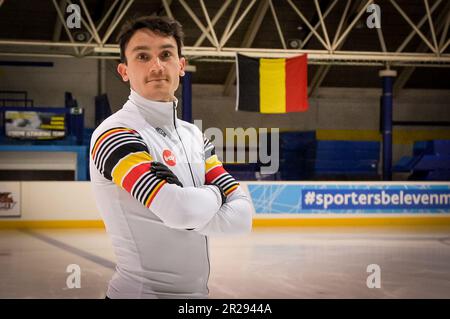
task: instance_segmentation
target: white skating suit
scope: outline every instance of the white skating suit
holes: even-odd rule
[[[218,233],[245,233],[251,230],[253,206],[237,181],[226,172],[215,154],[214,147],[196,126],[176,118],[176,102],[156,102],[144,98],[132,90],[123,108],[105,120],[93,133],[90,151],[90,168],[91,182],[96,201],[112,243],[117,260],[116,271],[109,284],[107,294],[108,298],[206,298],[209,292],[208,285],[210,267],[207,235]],[[150,169],[152,161],[162,162],[169,167],[182,183],[184,188],[158,178]],[[227,195],[226,203],[221,206],[221,196],[217,187],[210,185],[212,183],[220,185]]]

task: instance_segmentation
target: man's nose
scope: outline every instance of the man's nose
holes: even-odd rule
[[[154,72],[155,71],[160,71],[164,68],[163,67],[161,60],[160,61],[159,57],[157,57],[151,61],[150,71]]]

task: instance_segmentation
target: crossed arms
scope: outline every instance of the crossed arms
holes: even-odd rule
[[[102,176],[118,185],[160,218],[163,223],[169,227],[180,229],[191,229],[205,235],[220,233],[243,233],[251,231],[252,215],[252,205],[240,186],[231,175],[226,172],[214,152],[214,148],[210,142],[206,140],[204,144],[205,152],[206,185],[198,187],[183,187],[160,175],[152,167],[153,160],[144,141],[138,132],[128,128],[118,127],[102,132],[92,145],[90,154],[95,166]],[[226,200],[222,205],[221,188],[226,196]]]

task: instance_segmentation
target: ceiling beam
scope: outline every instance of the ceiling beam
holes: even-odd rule
[[[450,23],[450,11],[447,11],[447,16],[445,25],[444,30],[444,32],[442,33],[439,45],[441,55],[445,50],[444,45],[445,45],[444,42],[447,38],[448,31]]]
[[[348,1],[344,9],[344,13],[340,22],[333,41],[332,45],[333,51],[340,50],[348,39],[348,35],[351,29],[356,23],[361,15],[372,1],[369,1],[365,3],[360,1],[353,2],[352,6],[350,7],[350,1]],[[326,65],[324,66],[320,66],[314,76],[308,89],[308,95],[313,96],[315,92],[321,85],[329,71],[332,65]],[[357,14],[355,18],[349,24],[350,18],[355,14]],[[346,27],[345,31],[341,35],[340,31],[345,25]]]
[[[219,46],[220,48],[224,47],[227,42],[242,22],[253,6],[256,2],[256,0],[252,0],[250,4],[246,7],[244,11],[240,16],[236,22],[231,28],[231,29],[225,32],[224,33],[221,38]],[[266,0],[262,0],[263,3]]]
[[[224,43],[225,38],[228,34],[233,24],[237,14],[239,10],[242,3],[242,0],[237,0],[237,2],[234,6],[234,8],[232,13],[229,19],[221,38],[219,42],[219,44]]]
[[[202,10],[207,21],[208,27],[206,30],[206,34],[210,32],[214,41],[215,44],[218,48],[219,44],[218,39],[210,18],[209,14],[203,0],[199,0]]]
[[[306,18],[301,11],[291,0],[287,0],[287,1],[291,6],[300,18],[306,25],[309,29],[315,36],[323,46],[325,49],[330,50],[332,50],[331,49],[321,36],[317,33],[316,29],[312,26]]]
[[[323,34],[324,34],[327,46],[330,50],[331,47],[331,44],[329,38],[328,33],[324,20],[320,6],[318,0],[314,0],[315,4],[320,23],[322,27]]]
[[[381,48],[383,52],[387,52],[387,49],[386,42],[385,42],[382,30],[382,28],[376,28],[377,33],[380,45]]]
[[[115,8],[116,12],[111,22],[105,33],[111,28],[114,22],[118,19],[120,15],[123,15],[126,2],[126,0],[120,3],[116,10],[116,7],[120,0],[114,0],[113,4],[109,6],[108,10],[106,12],[103,16],[98,25],[93,27],[98,36],[101,29],[112,13]],[[168,9],[171,14],[170,10],[170,6],[173,0],[163,0],[163,9],[167,12]],[[81,55],[85,55],[87,50],[92,47],[87,45],[81,50]],[[91,34],[91,38],[85,43],[90,44],[94,38],[94,34]],[[151,15],[158,14],[158,11],[156,11]],[[103,45],[101,40],[100,40],[101,47]],[[60,0],[63,1],[65,0]]]
[[[183,49],[183,54],[188,57],[198,57],[204,60],[209,59],[229,63],[234,63],[237,52],[253,57],[276,58],[288,58],[302,54],[308,54],[308,62],[312,64],[353,65],[379,65],[383,66],[387,63],[394,65],[401,66],[412,65],[424,67],[450,67],[450,54],[445,54],[438,56],[430,52],[420,53],[400,53],[368,51],[336,51],[331,54],[325,50],[295,50],[248,48],[235,47],[224,48],[218,52],[215,48],[185,46]],[[0,47],[12,47],[8,50],[3,50],[0,55],[13,55],[20,52],[13,52],[12,50],[21,46],[26,48],[20,51],[25,55],[48,54],[53,54],[56,52],[48,49],[51,47],[57,47],[68,50],[74,47],[85,47],[86,43],[70,42],[34,41],[12,40],[0,40]],[[108,44],[102,47],[97,44],[89,44],[94,50],[94,54],[99,54],[84,56],[87,58],[97,58],[118,59],[120,51],[119,45],[113,44]],[[34,47],[41,49],[47,49],[48,52],[36,52],[29,50]]]
[[[221,17],[232,1],[233,0],[227,0],[221,7],[214,17],[212,21],[211,22],[211,26],[208,26],[207,30],[205,31],[209,32],[210,31],[212,27],[214,27],[217,22]],[[203,42],[206,36],[206,34],[202,32],[202,34],[197,40],[194,45],[196,47],[200,46]]]
[[[96,35],[94,31],[91,27],[85,20],[86,19],[81,18],[81,21],[81,22],[84,26],[90,35],[95,37],[96,41],[100,44],[98,34]],[[92,20],[90,17],[90,13],[89,12],[85,6],[83,6],[83,0],[80,0],[83,8],[84,11],[85,9],[85,14],[87,18],[90,22],[91,24]],[[73,5],[73,2],[70,0],[65,0],[67,4],[72,5]],[[80,11],[80,15],[81,17],[83,16],[81,12]]]
[[[430,11],[428,0],[424,0],[424,3],[426,8],[427,18],[428,16],[429,28],[430,28],[433,42],[435,48],[439,55],[439,46],[438,46],[436,34],[435,29]]]
[[[269,0],[270,10],[271,8],[272,15],[274,19],[279,37],[282,45],[283,49],[287,49],[287,48],[284,37],[279,21],[275,8],[273,4],[272,0]]]
[[[337,30],[336,30],[332,44],[333,47],[337,41],[339,36],[341,33],[341,29],[343,28],[344,24],[346,24],[348,20],[348,15],[349,9],[352,13],[357,10],[356,4],[354,2],[352,9],[350,9],[350,8],[352,1],[353,0],[347,0],[345,7],[340,19]]]
[[[327,65],[325,66],[320,66],[312,80],[311,84],[308,89],[309,92],[314,92],[315,88],[320,85],[328,72],[331,66]],[[347,0],[347,2],[342,15],[340,22],[336,31],[335,36],[333,40],[333,45],[328,41],[329,48],[331,49],[334,44],[337,40],[344,22],[347,21],[347,14],[352,0]],[[326,16],[332,9],[337,2],[332,2],[325,11],[323,20]],[[311,35],[312,29],[310,34],[306,37],[302,44],[302,48],[305,46]],[[321,24],[321,20],[316,24],[315,28]]]
[[[447,40],[447,41],[442,47],[440,51],[441,54],[444,53],[444,52],[450,44],[450,39]]]
[[[405,39],[402,43],[397,49],[396,52],[402,52],[406,47],[409,43],[416,33],[415,30],[412,30]],[[431,14],[434,12],[441,2],[443,0],[437,0],[433,5],[430,10]],[[420,29],[427,20],[427,15],[425,14],[421,20],[419,22],[417,26]]]
[[[52,0],[54,6],[57,12],[59,18],[62,24],[71,43],[75,43],[75,42],[70,31],[69,30],[65,22],[64,16],[56,0]],[[75,46],[73,48],[76,56],[78,56],[80,53],[79,48]]]
[[[219,47],[219,45],[217,41],[217,37],[216,39],[214,39],[200,20],[187,3],[183,0],[179,0],[179,1],[185,10],[197,26],[208,39],[213,46]]]
[[[416,67],[405,67],[399,74],[396,79],[394,85],[393,92],[394,90],[394,95],[398,95],[404,87],[414,72]],[[436,26],[437,24],[436,33],[439,34],[442,30],[442,33],[446,33],[445,32],[446,25],[449,14],[448,13],[450,10],[450,2],[446,2],[445,7],[441,11],[436,21],[437,21]],[[422,41],[417,48],[415,52],[422,53],[427,52],[428,46]]]
[[[121,12],[119,9],[116,13],[116,15],[111,22],[101,42],[103,46],[104,45],[105,45],[109,38],[116,28],[132,4],[133,4],[134,0],[124,0],[122,1],[121,8],[123,4],[123,8]]]
[[[100,44],[101,42],[101,40],[96,28],[93,22],[89,11],[84,1],[85,0],[80,0],[80,3],[82,7],[85,12],[88,22],[92,32],[91,31],[91,35],[95,38],[96,42]]]
[[[53,36],[52,38],[54,42],[56,42],[60,41],[61,34],[62,28],[62,24],[61,20],[58,15],[58,13],[57,13],[54,27]],[[65,0],[60,0],[59,5],[60,10],[63,11],[65,7],[66,3]]]
[[[111,14],[113,10],[116,6],[119,1],[120,0],[115,0],[113,4],[111,5],[107,11],[103,16],[97,27],[95,28],[97,33],[100,31],[104,24],[107,20]],[[81,50],[81,54],[84,55],[86,51],[86,50],[90,47],[86,46]],[[86,43],[89,44],[91,43],[94,38],[94,37],[92,34],[89,39]]]
[[[336,4],[337,4],[338,0],[334,0],[327,8],[324,13],[323,18],[324,19],[327,17]],[[303,49],[307,44],[309,40],[312,36],[314,31],[310,30],[308,35],[300,42],[302,42],[300,48],[301,49]],[[321,25],[319,20],[315,25],[314,28],[315,31],[317,31],[318,27]],[[346,0],[349,2],[352,0]]]
[[[428,40],[427,38],[411,20],[401,7],[397,4],[395,0],[390,0],[391,3],[396,9],[404,19],[414,30],[433,52],[437,54],[438,52],[438,48],[433,46]]]
[[[251,46],[262,23],[264,17],[269,8],[269,0],[261,0],[253,18],[253,19],[249,26],[241,44],[240,48],[247,48]],[[235,66],[232,66],[229,71],[226,78],[224,85],[223,95],[227,96],[231,95],[233,85],[236,79],[236,71]]]
[[[358,12],[356,16],[347,28],[343,33],[337,40],[333,45],[332,50],[333,51],[340,46],[341,43],[346,40],[348,36],[352,29],[361,17],[364,12],[366,12],[367,7],[373,3],[373,0],[369,0],[365,3],[360,3],[360,10],[356,10]]]
[[[342,51],[341,45],[347,40],[345,33],[350,22],[355,18],[356,14],[350,12],[351,5],[363,5],[368,1],[346,0],[342,6],[346,5],[350,19],[340,12],[330,10],[339,0],[329,0],[325,11],[324,2],[314,0],[316,7],[321,3],[320,12],[324,14],[320,20],[320,14],[310,23],[328,45],[325,34],[317,30],[325,25],[327,14],[331,13],[344,16],[339,24],[338,31],[328,34],[331,41],[331,46],[343,37],[338,50],[331,52],[324,50],[298,50],[286,49],[286,43],[282,44],[283,49],[250,49],[258,31],[253,22],[250,30],[245,30],[247,40],[250,44],[238,48],[217,47],[217,43],[225,43],[237,28],[241,31],[243,18],[247,19],[246,15],[252,15],[252,19],[256,20],[257,5],[253,11],[252,5],[257,3],[259,7],[265,1],[247,0],[244,8],[240,8],[243,0],[224,0],[214,16],[208,14],[207,6],[209,2],[202,0],[204,14],[211,18],[203,21],[204,29],[213,38],[211,31],[221,22],[228,25],[221,39],[215,38],[214,45],[207,47],[200,47],[201,42],[195,47],[185,47],[184,52],[189,57],[208,62],[218,61],[233,62],[235,52],[241,52],[251,56],[281,58],[307,53],[311,64],[320,65],[319,72],[315,73],[311,86],[320,87],[331,65],[379,65],[383,63],[398,67],[412,66],[449,67],[448,62],[450,55],[441,53],[441,59],[437,54],[430,52],[428,44],[421,52],[403,52],[410,39],[414,38],[417,33],[413,27],[407,35],[401,46],[401,52],[390,52],[382,45],[373,52],[360,52]],[[88,42],[61,42],[61,37],[56,41],[0,40],[0,55],[11,55],[15,51],[24,55],[49,54],[74,56],[73,49],[83,49],[81,56],[87,51],[86,58],[118,58],[119,49],[117,45],[96,43],[94,32],[92,32]],[[450,21],[449,8],[443,10],[444,6],[448,1],[437,0],[430,3],[430,7],[424,7],[423,19],[418,23],[414,21],[415,26],[424,34],[433,47],[438,47],[438,52],[443,51],[450,43],[447,37]],[[113,0],[111,5],[105,8],[106,14],[102,14],[100,23],[89,23],[88,19],[84,19],[90,30],[95,32],[101,37],[112,29],[117,22],[117,18],[123,18],[125,8],[131,2],[127,0]],[[282,30],[284,18],[273,0],[266,0],[274,17],[276,30],[272,28],[271,33],[278,32],[279,39],[285,39]],[[64,4],[75,0],[54,0],[53,4],[58,3],[58,21],[62,32],[62,27],[66,26],[64,14]],[[429,23],[434,26],[435,35],[433,41],[431,33],[427,35],[428,29],[423,31],[422,26]],[[161,0],[160,12],[163,12],[164,4],[170,4],[171,0]],[[448,13],[443,20],[438,20],[435,10],[442,14]],[[228,85],[232,86],[235,80],[235,73]],[[263,23],[264,15],[259,15],[260,20],[259,26]],[[220,20],[224,15],[231,16],[228,20]],[[407,80],[409,77],[400,74],[399,78]],[[201,34],[197,41],[201,38],[206,39],[206,34]],[[314,37],[314,33],[310,31],[308,36]],[[431,1],[421,0],[425,5]],[[302,2],[293,1],[297,6]],[[405,20],[401,19],[404,25],[408,25]],[[303,16],[309,16],[302,10]],[[113,19],[113,12],[118,14]],[[277,24],[276,14],[280,19]],[[350,40],[353,33],[349,33]],[[249,19],[243,23],[248,24]],[[234,23],[238,17],[238,22]]]
[[[172,1],[173,0],[162,0],[163,6],[168,17],[172,19],[174,19],[173,13],[172,12],[170,8]]]

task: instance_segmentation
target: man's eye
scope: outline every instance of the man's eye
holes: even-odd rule
[[[138,60],[144,60],[144,61],[148,60],[148,56],[145,54],[139,54],[137,57]]]
[[[164,51],[161,55],[162,58],[165,59],[169,58],[171,55],[172,54],[168,51]]]

